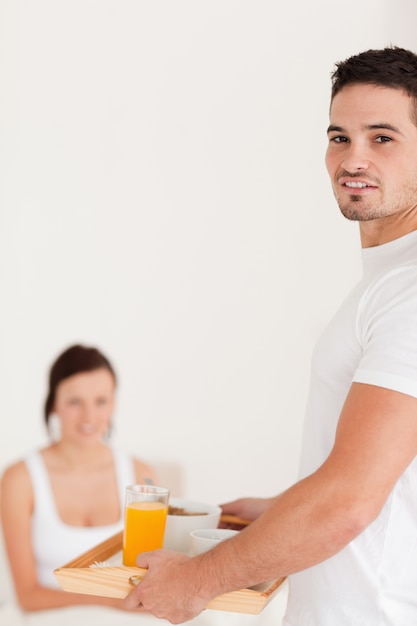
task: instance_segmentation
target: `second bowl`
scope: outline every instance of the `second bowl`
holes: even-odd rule
[[[219,506],[192,500],[172,497],[169,501],[169,508],[166,523],[163,548],[188,553],[190,550],[190,531],[207,528],[211,529],[217,527],[220,521],[221,509]]]

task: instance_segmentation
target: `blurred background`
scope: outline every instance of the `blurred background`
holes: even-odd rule
[[[341,218],[324,167],[331,73],[335,62],[369,48],[394,44],[416,50],[417,4],[412,0],[381,1],[303,0],[284,4],[271,0],[157,0],[1,0],[0,5],[0,385],[1,389],[0,469],[48,441],[42,416],[48,366],[62,350],[77,341],[101,348],[115,365],[119,378],[118,403],[114,421],[113,443],[176,474],[176,494],[217,503],[243,495],[273,495],[296,480],[311,350],[324,325],[360,275],[358,226]]]

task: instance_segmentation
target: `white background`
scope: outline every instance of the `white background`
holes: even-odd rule
[[[0,2],[0,270],[1,274],[0,377],[1,385],[0,468],[48,441],[42,415],[48,367],[60,351],[75,342],[97,345],[111,358],[120,378],[114,443],[149,461],[173,464],[180,472],[177,494],[218,503],[242,495],[272,495],[292,483],[296,477],[311,348],[329,317],[360,274],[358,227],[339,216],[324,166],[331,72],[335,62],[365,49],[392,44],[415,48],[416,3],[412,1],[303,0],[290,3],[267,0],[148,0],[4,0]]]

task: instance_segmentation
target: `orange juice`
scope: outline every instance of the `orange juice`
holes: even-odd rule
[[[127,566],[136,566],[136,557],[139,553],[161,548],[163,545],[165,526],[167,511],[167,506],[161,502],[132,502],[126,507],[125,518],[125,524],[123,542],[123,564]]]

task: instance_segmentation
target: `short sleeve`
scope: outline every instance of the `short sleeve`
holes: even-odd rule
[[[383,387],[417,397],[417,266],[406,266],[386,275],[370,286],[363,296],[358,309],[357,324],[357,336],[362,348],[362,356],[354,376],[354,381]]]

